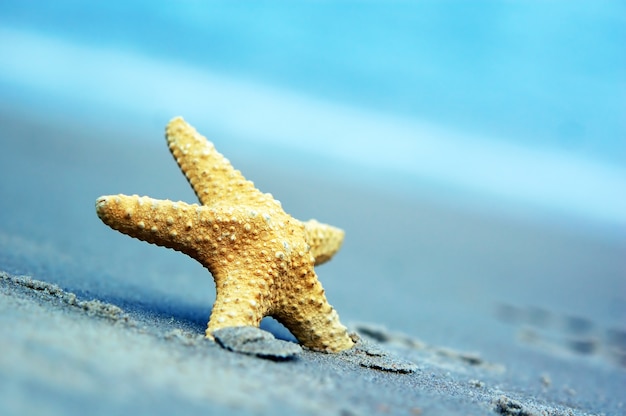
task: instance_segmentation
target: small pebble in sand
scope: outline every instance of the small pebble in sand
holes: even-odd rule
[[[275,360],[286,360],[294,357],[302,351],[302,348],[297,344],[290,342],[276,339],[271,333],[252,326],[245,326],[243,327],[230,327],[218,329],[214,333],[215,340],[222,347],[231,351]]]

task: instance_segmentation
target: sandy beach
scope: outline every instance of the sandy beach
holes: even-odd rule
[[[623,257],[626,253],[624,236],[582,230],[528,216],[496,217],[446,204],[418,191],[405,196],[343,182],[331,168],[309,171],[315,160],[295,161],[281,155],[259,161],[248,149],[235,153],[224,144],[234,165],[264,191],[273,193],[297,219],[315,218],[346,229],[345,245],[333,260],[317,269],[329,299],[345,324],[370,347],[344,354],[325,354],[305,350],[291,358],[279,360],[231,352],[202,337],[215,295],[210,273],[184,255],[134,240],[106,228],[95,215],[94,201],[101,194],[124,193],[195,202],[195,197],[169,154],[161,134],[167,120],[156,120],[154,130],[138,133],[155,137],[152,142],[124,140],[134,131],[77,120],[32,117],[26,111],[5,106],[0,110],[1,135],[0,170],[0,413],[4,415],[141,414],[252,414],[559,415],[621,415],[626,411],[624,401],[626,343]],[[268,318],[261,326],[279,339],[293,340],[289,332]],[[219,148],[221,138],[211,137]]]

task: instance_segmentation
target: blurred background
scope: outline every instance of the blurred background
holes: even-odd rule
[[[164,121],[180,113],[199,128],[227,134],[244,146],[253,141],[257,152],[280,150],[318,160],[328,159],[345,168],[344,179],[359,182],[377,181],[376,185],[406,193],[417,181],[444,197],[461,197],[488,209],[508,211],[505,202],[564,216],[577,222],[624,227],[626,223],[626,133],[624,73],[626,66],[626,5],[620,1],[419,1],[317,1],[289,4],[279,1],[250,2],[152,1],[83,3],[79,1],[4,1],[0,5],[0,85],[3,101],[48,113],[64,113],[121,123],[153,123],[161,129]]]
[[[455,343],[447,329],[471,332],[474,327],[457,325],[472,307],[500,302],[547,307],[616,325],[625,317],[623,257],[626,225],[626,165],[625,78],[626,4],[622,1],[302,1],[298,2],[166,1],[4,1],[0,2],[0,113],[4,120],[26,120],[26,125],[82,126],[64,148],[64,132],[39,149],[42,157],[64,154],[63,167],[81,166],[60,187],[70,187],[88,172],[102,178],[101,184],[91,182],[87,197],[64,211],[89,218],[90,232],[63,242],[86,249],[85,234],[113,240],[129,253],[140,245],[116,236],[98,222],[90,207],[98,194],[123,192],[194,201],[189,189],[179,196],[164,184],[170,176],[178,189],[185,186],[163,146],[163,129],[168,119],[180,114],[203,133],[249,177],[278,198],[298,218],[314,217],[347,228],[346,252],[323,271],[325,287],[343,317],[379,321],[444,343]],[[128,149],[128,155],[111,155],[110,161],[159,155],[169,170],[155,180],[149,168],[117,175],[81,165],[103,142]],[[10,156],[4,154],[4,230],[23,212],[11,206]],[[94,253],[113,275],[118,267],[139,268],[131,255],[111,265],[107,262],[124,254]],[[65,271],[49,278],[77,290],[80,279],[69,280]],[[182,305],[198,280],[191,279],[179,292]],[[353,284],[372,289],[354,297]],[[190,262],[178,255],[176,270]],[[164,259],[164,251],[149,251]],[[130,186],[141,177],[141,186]]]

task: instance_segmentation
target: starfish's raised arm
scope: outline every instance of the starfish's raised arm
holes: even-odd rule
[[[311,248],[311,252],[315,260],[315,265],[321,264],[330,260],[335,253],[340,249],[344,236],[344,231],[338,228],[325,224],[324,224],[312,219],[304,223],[305,229],[306,241]]]
[[[216,150],[213,144],[200,134],[181,117],[176,117],[169,122],[166,128],[166,137],[170,151],[202,204],[209,205],[216,201],[235,200],[237,195],[242,193],[259,192],[251,181],[246,180],[239,170],[234,169],[229,160]]]

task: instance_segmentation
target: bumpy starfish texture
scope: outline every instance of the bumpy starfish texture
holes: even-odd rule
[[[236,326],[258,326],[263,316],[272,316],[284,324],[304,346],[320,351],[337,352],[351,348],[354,344],[334,309],[328,302],[313,266],[328,261],[340,248],[344,235],[342,230],[313,220],[301,222],[288,215],[271,195],[262,193],[222,156],[210,142],[179,117],[172,120],[166,128],[166,137],[171,152],[202,205],[125,195],[102,196],[96,200],[96,211],[101,220],[112,228],[135,238],[182,252],[197,260],[209,270],[215,281],[217,294],[206,332],[208,338],[217,329]]]

